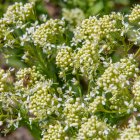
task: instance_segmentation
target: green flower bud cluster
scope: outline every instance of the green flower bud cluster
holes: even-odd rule
[[[17,3],[17,2],[13,5],[8,7],[8,8],[5,14],[4,15],[4,20],[5,20],[7,24],[12,24],[21,25],[27,20],[32,17],[34,13],[33,12],[33,8],[34,4],[32,3],[28,3],[24,5],[20,2],[21,3]]]
[[[7,31],[5,24],[5,21],[2,19],[0,19],[0,44],[3,42],[5,35]]]
[[[116,113],[120,114],[127,113],[129,114],[130,112],[135,110],[135,108],[133,104],[133,102],[131,102],[131,98],[132,98],[130,95],[130,91],[129,93],[128,89],[127,89],[123,88],[125,89],[120,90],[115,94],[113,94],[111,98],[108,99],[109,104],[108,102],[109,105],[110,103],[109,109],[112,110],[117,110]]]
[[[65,131],[63,127],[60,122],[55,122],[55,124],[49,125],[47,129],[47,132],[45,132],[42,140],[65,140],[66,136]]]
[[[67,46],[63,48],[60,48],[60,49],[56,57],[56,65],[62,69],[62,70],[67,71],[68,71],[70,67],[73,67],[73,59],[72,61],[73,57],[72,48]]]
[[[139,120],[138,122],[134,116],[130,121],[129,119],[129,123],[128,127],[127,127],[123,130],[121,130],[120,136],[121,137],[116,140],[139,140],[140,138],[140,127]]]
[[[104,15],[104,16],[98,19],[98,18],[94,16],[84,20],[83,21],[80,27],[79,25],[74,33],[75,35],[75,36],[73,40],[75,41],[73,42],[79,42],[85,40],[97,41],[105,37],[106,38],[110,38],[110,37],[113,33],[117,33],[117,32],[121,31],[122,26],[121,22],[123,18],[123,16],[119,13],[113,13],[109,15]]]
[[[136,45],[139,45],[140,43],[140,37],[139,39],[140,34],[139,27],[137,28],[133,27],[135,28],[131,28],[133,29],[129,31],[131,32],[128,33],[129,41],[130,41]]]
[[[19,101],[21,101],[19,97],[22,96],[20,94],[18,95],[19,94],[12,92],[14,93],[10,92],[1,92],[0,95],[0,103],[2,108],[0,108],[4,111],[0,113],[2,114],[1,115],[5,114],[9,114],[9,115],[3,117],[6,117],[4,118],[9,117],[10,114],[11,116],[14,114],[14,109],[12,108],[17,108],[18,104],[18,103],[22,103]]]
[[[133,23],[134,22],[138,22],[140,25],[140,5],[135,5],[133,9],[132,10],[131,14],[129,16],[129,21]]]
[[[105,38],[103,37],[109,38],[113,37],[112,35],[113,33],[116,34],[121,31],[122,27],[123,27],[122,23],[121,23],[123,19],[123,15],[119,13],[115,13],[113,12],[112,14],[108,15],[104,15],[103,17],[99,18],[98,25],[99,23],[98,27],[99,25],[100,29],[98,33],[100,37],[101,38]]]
[[[65,124],[69,127],[74,127],[78,128],[81,124],[82,122],[86,120],[86,118],[84,114],[87,112],[85,112],[86,110],[84,103],[83,104],[80,100],[80,98],[76,98],[76,100],[75,102],[73,98],[70,98],[64,105],[64,109],[63,113],[64,111],[65,120]]]
[[[10,74],[11,73],[6,72],[2,69],[0,69],[0,94],[3,92],[7,91],[7,87],[6,83],[10,82],[9,79],[10,81],[10,76],[9,78]]]
[[[89,104],[89,109],[92,113],[100,111],[103,112],[107,112],[112,111],[120,114],[127,113],[131,113],[129,112],[136,110],[132,101],[132,97],[129,90],[130,86],[131,86],[130,79],[135,78],[135,77],[139,71],[138,66],[136,62],[133,57],[133,55],[129,55],[129,56],[130,57],[121,59],[120,62],[110,64],[110,65],[101,76],[97,80],[97,86],[93,91],[95,97],[95,93],[97,95],[94,100],[94,101]],[[125,68],[125,72],[124,70]],[[92,110],[93,108],[93,112]]]
[[[101,76],[102,77],[98,78],[97,83],[98,87],[103,89],[105,92],[109,92],[113,93],[118,92],[119,89],[122,89],[129,85],[130,83],[129,79],[131,78],[135,78],[133,77],[137,75],[135,74],[138,73],[139,69],[138,70],[137,64],[133,56],[134,55],[129,55],[129,57],[128,58],[124,58],[120,60],[120,62],[110,64],[110,65]]]
[[[135,80],[134,84],[132,88],[132,92],[134,96],[134,104],[138,106],[139,108],[140,106],[140,78],[138,77],[136,81]]]
[[[79,71],[80,69],[80,73],[84,76],[90,79],[92,79],[98,67],[100,61],[99,58],[99,54],[97,46],[93,43],[93,45],[91,42],[87,41],[83,44],[82,48],[78,48],[73,54],[72,49],[71,47],[67,47],[61,48],[56,57],[56,62],[57,66],[61,68],[62,71],[67,71],[71,69],[72,69],[74,74],[76,73],[73,71]]]
[[[135,45],[139,45],[140,43],[140,36],[139,38],[140,34],[140,29],[139,31],[140,23],[140,5],[135,5],[132,9],[132,11],[130,15],[128,15],[128,19],[130,23],[128,24],[130,24],[129,27],[131,29],[129,29],[127,34],[129,38],[129,41],[134,42]]]
[[[98,40],[98,36],[97,36],[99,28],[97,25],[98,25],[98,19],[94,16],[92,17],[91,17],[88,19],[83,20],[80,26],[78,26],[74,32],[74,42],[81,42],[83,40],[94,40],[95,36]]]
[[[36,30],[33,35],[33,40],[35,45],[39,45],[43,47],[47,45],[47,43],[53,44],[58,43],[60,43],[62,41],[64,30],[65,32],[64,26],[65,24],[63,20],[55,19],[51,19],[49,20],[45,23],[40,25]]]
[[[21,99],[21,95],[17,94],[19,93],[5,92],[1,92],[0,95],[0,103],[1,107],[0,109],[1,113],[0,117],[1,115],[0,119],[3,124],[2,123],[2,127],[4,124],[5,129],[2,131],[1,129],[1,134],[5,133],[4,134],[10,133],[10,132],[14,127],[15,129],[18,128],[19,124],[20,119],[21,121],[20,113],[14,110],[18,110],[20,105],[21,107],[23,104],[20,99]]]
[[[90,139],[99,140],[108,139],[110,134],[114,132],[113,131],[112,129],[114,128],[112,128],[106,124],[106,123],[99,120],[98,120],[96,116],[92,116],[92,117],[88,119],[85,123],[82,124],[80,130],[79,128],[78,136],[78,140],[92,140]]]
[[[78,8],[72,9],[70,10],[65,8],[63,9],[62,10],[62,15],[65,20],[70,24],[70,28],[69,26],[70,30],[72,30],[73,31],[76,26],[81,24],[82,20],[85,18],[84,14],[82,10]]]
[[[55,94],[55,90],[51,87],[53,83],[51,80],[47,80],[49,81],[40,82],[36,83],[34,87],[33,89],[32,87],[31,93],[32,95],[30,97],[29,106],[28,104],[29,112],[32,114],[38,119],[46,118],[47,116],[52,114],[53,113],[59,109],[57,107],[58,103],[58,99],[56,95]]]
[[[103,105],[105,105],[106,101],[106,99],[105,98],[101,96],[97,96],[94,100],[93,102],[89,103],[88,110],[89,112],[94,114],[94,113],[99,111],[103,111],[104,109]]]
[[[103,92],[103,95],[101,96],[91,97],[91,101],[93,102],[89,102],[88,108],[89,112],[89,113],[94,114],[97,112],[101,112],[109,114],[110,113],[117,114],[118,116],[121,115],[130,114],[130,113],[135,111],[137,110],[134,105],[133,102],[132,97],[129,91],[130,90],[123,88],[125,89],[119,90],[117,91],[119,92],[113,93],[108,93],[108,95]]]
[[[33,68],[27,68],[21,69],[17,72],[15,86],[16,89],[23,90],[23,92],[26,88],[28,89],[32,87],[32,86],[39,81],[44,81],[45,79],[45,77],[38,71],[37,70],[36,66],[31,67]]]
[[[2,78],[4,74],[4,70],[0,70],[0,92],[3,92],[4,91],[4,87],[3,80]]]
[[[96,71],[98,67],[100,61],[99,58],[99,54],[98,49],[96,45],[91,43],[87,41],[82,47],[83,48],[78,49],[78,51],[75,56],[74,61],[74,65],[75,69],[79,69],[83,76],[88,77],[86,78],[92,79],[92,78]]]
[[[2,19],[0,19],[0,38],[1,52],[8,58],[6,62],[13,64],[18,59],[18,66],[24,66],[23,60],[28,63],[29,68],[24,68],[17,70],[11,69],[11,79],[9,79],[9,73],[0,69],[0,131],[3,130],[2,134],[6,134],[22,125],[29,126],[31,131],[38,130],[36,135],[44,140],[93,140],[134,139],[140,139],[139,123],[134,118],[129,124],[126,124],[126,128],[119,128],[124,125],[124,120],[128,121],[132,115],[139,115],[140,99],[140,88],[139,65],[137,61],[139,62],[140,49],[138,45],[140,38],[139,26],[132,23],[139,22],[139,5],[135,6],[130,15],[123,16],[121,13],[113,13],[109,15],[105,15],[101,17],[97,16],[90,17],[89,19],[84,19],[88,12],[88,7],[92,7],[93,0],[82,1],[80,0],[73,0],[65,2],[71,3],[68,7],[75,1],[76,5],[86,4],[85,9],[81,9],[76,8],[71,10],[63,9],[64,20],[58,19],[48,19],[47,15],[42,14],[41,10],[35,17],[39,17],[39,21],[34,21],[34,15],[33,8],[34,4],[39,4],[40,0],[36,3],[29,3],[24,5],[20,3],[10,6]],[[116,137],[116,129],[120,132]],[[97,2],[97,6],[101,4]],[[93,10],[89,9],[89,13]],[[131,52],[136,54],[128,54]],[[36,62],[34,67],[34,62]],[[58,76],[62,78],[61,80]]]

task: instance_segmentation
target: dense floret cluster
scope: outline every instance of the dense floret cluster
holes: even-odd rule
[[[139,125],[137,120],[135,119],[137,118],[131,118],[133,119],[129,120],[128,128],[126,128],[122,131],[124,132],[120,134],[121,137],[117,139],[120,140],[129,140],[130,139],[135,140],[140,139],[140,134],[139,136],[140,132],[140,125]]]
[[[40,140],[108,140],[140,140],[140,134],[139,116],[140,110],[140,36],[140,4],[134,6],[129,14],[125,14],[114,12],[109,14],[89,15],[93,9],[87,9],[95,5],[102,5],[101,1],[91,0],[83,1],[79,0],[63,1],[60,3],[63,5],[62,14],[54,19],[42,12],[38,6],[40,0],[33,0],[34,2],[25,4],[21,3],[16,3],[8,7],[7,11],[3,15],[0,20],[0,61],[1,68],[0,69],[0,136],[6,136],[16,129],[22,126],[26,126],[31,132],[35,139]],[[50,9],[55,5],[45,6]],[[96,8],[95,11],[102,10]],[[68,9],[66,5],[70,6]],[[53,2],[58,3],[55,0]]]
[[[49,125],[47,131],[44,135],[42,140],[62,140],[67,138],[65,132],[65,131],[63,127],[59,122],[54,122],[57,123],[53,125]]]
[[[86,110],[84,103],[81,103],[80,98],[76,98],[76,100],[75,102],[72,98],[68,100],[64,105],[64,115],[66,119],[65,121],[66,125],[68,125],[70,127],[79,127],[81,125],[82,121],[83,120],[85,119],[83,114],[87,113],[85,112],[85,108]]]
[[[130,84],[130,83],[129,79],[135,76],[139,71],[139,70],[135,61],[135,60],[131,54],[128,58],[124,58],[120,60],[121,61],[113,64],[110,64],[110,65],[105,71],[101,77],[97,80],[97,84],[101,89],[102,87],[105,92],[111,92],[115,94],[120,89],[125,88],[125,86]],[[125,68],[125,72],[124,70]]]
[[[17,80],[15,83],[15,87],[20,90],[23,90],[24,92],[25,88],[30,88],[39,81],[44,81],[45,79],[46,78],[42,75],[41,75],[39,71],[37,71],[36,66],[31,67],[33,68],[27,68],[21,69],[17,72],[16,76]]]
[[[57,106],[58,102],[57,98],[54,93],[54,91],[51,87],[51,85],[54,83],[51,81],[43,81],[45,82],[40,82],[35,85],[35,88],[34,86],[31,92],[33,94],[30,96],[29,103],[29,112],[34,115],[38,118],[40,119],[44,117],[46,117],[51,114],[57,110]]]
[[[33,14],[34,14],[33,9],[34,4],[32,3],[28,3],[24,5],[21,3],[16,3],[13,5],[8,7],[7,11],[4,15],[4,19],[7,24],[18,24],[16,25],[21,24],[24,22],[25,22],[30,18],[32,18]]]
[[[72,48],[67,46],[65,46],[65,47],[60,49],[56,57],[56,62],[57,66],[66,71],[68,71],[69,67],[73,67],[73,55],[74,57],[72,50]]]
[[[119,13],[113,13],[109,15],[104,15],[104,16],[98,19],[99,18],[95,16],[91,17],[88,19],[83,20],[82,24],[79,26],[77,28],[75,32],[75,36],[74,41],[78,42],[79,41],[86,40],[90,40],[92,41],[97,40],[97,41],[105,37],[107,38],[111,37],[109,36],[114,33],[114,34],[120,31],[121,31],[122,26],[121,21],[123,20],[123,16]]]
[[[4,39],[5,35],[4,37],[6,30],[5,24],[3,19],[1,19],[0,22],[0,45]]]
[[[139,76],[138,78],[135,82],[133,86],[132,91],[134,95],[134,103],[139,106],[140,106],[140,95],[139,91],[140,93],[139,87],[140,89],[140,83]]]
[[[140,15],[140,5],[136,5],[132,10],[131,14],[129,16],[129,21],[132,22],[138,22],[139,25]]]
[[[78,50],[75,56],[74,65],[75,69],[81,70],[79,71],[81,72],[84,77],[85,75],[88,79],[92,79],[99,65],[100,60],[99,60],[100,58],[99,57],[100,55],[97,47],[96,44],[88,42],[84,43],[86,44],[83,44],[82,48],[78,48]]]
[[[83,123],[80,129],[79,128],[78,136],[78,140],[93,139],[100,140],[105,139],[109,139],[107,138],[111,139],[111,137],[109,137],[110,133],[112,133],[113,129],[113,128],[111,129],[108,125],[107,127],[106,123],[102,122],[99,120],[94,116],[93,116],[86,121],[88,122]]]
[[[57,43],[61,43],[61,41],[63,38],[63,34],[65,30],[64,26],[65,24],[63,20],[55,19],[51,19],[49,20],[45,23],[41,24],[35,32],[34,31],[33,37],[34,43],[35,45],[39,45],[42,46],[42,47],[47,45],[47,43],[53,44]]]
[[[7,85],[9,81],[10,83],[10,79],[8,78],[10,75],[10,73],[6,72],[5,73],[3,69],[0,69],[0,92],[2,92],[6,91],[6,83]]]

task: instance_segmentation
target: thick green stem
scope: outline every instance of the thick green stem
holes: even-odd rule
[[[137,56],[140,52],[140,47],[135,54],[134,56],[136,59]]]
[[[122,113],[125,113],[126,111],[127,110],[123,110],[117,111],[119,110],[115,111],[111,111],[104,109],[100,110],[97,111],[99,111],[107,113],[114,113],[112,114],[120,112]]]

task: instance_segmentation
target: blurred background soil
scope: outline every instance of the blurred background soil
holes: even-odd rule
[[[16,130],[11,134],[10,134],[7,136],[3,138],[0,138],[0,140],[35,140],[31,135],[30,133],[26,128],[22,127],[20,128],[19,128]]]

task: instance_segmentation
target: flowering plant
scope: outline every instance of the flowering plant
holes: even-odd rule
[[[16,2],[14,5],[10,5],[0,20],[0,46],[1,54],[5,59],[10,68],[4,70],[0,68],[0,135],[6,135],[20,126],[26,126],[31,132],[35,139],[50,140],[110,140],[114,139],[119,140],[133,140],[140,139],[140,126],[139,122],[140,116],[140,71],[139,67],[140,43],[140,5],[135,5],[132,9],[129,14],[123,14],[119,12],[113,12],[107,15],[86,17],[81,9],[76,8],[71,10],[65,8],[62,11],[63,18],[57,19],[50,19],[45,16],[39,19],[36,13],[36,3],[34,2],[24,4]],[[11,62],[15,59],[19,67]]]

